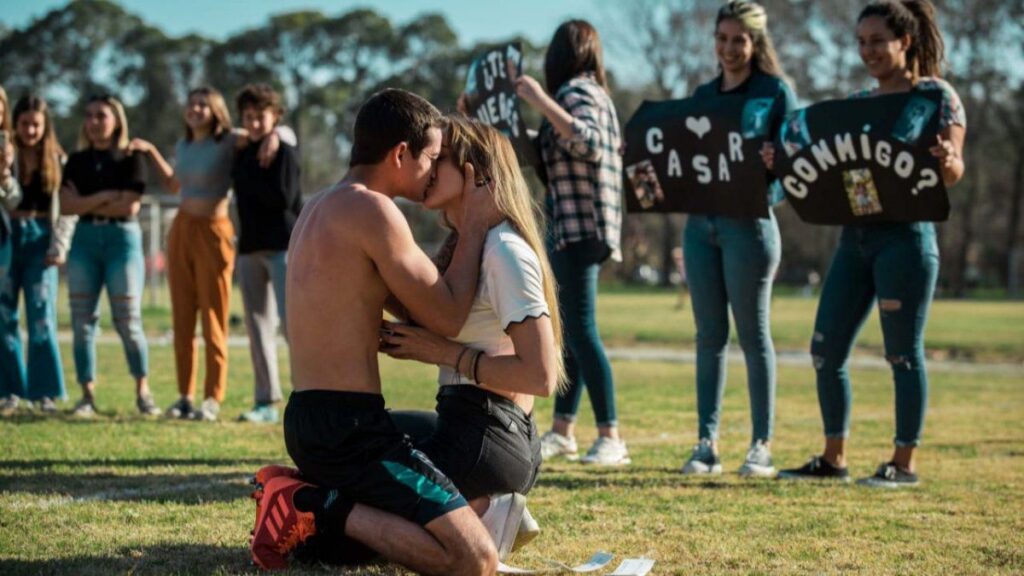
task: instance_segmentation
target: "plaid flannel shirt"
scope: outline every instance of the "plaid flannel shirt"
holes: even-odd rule
[[[622,141],[616,110],[607,92],[599,85],[591,74],[583,74],[568,81],[558,90],[555,99],[573,118],[573,137],[564,139],[546,119],[540,129],[542,158],[548,175],[548,216],[550,232],[556,251],[571,243],[596,238],[608,247],[610,258],[621,262],[620,242],[622,219]]]

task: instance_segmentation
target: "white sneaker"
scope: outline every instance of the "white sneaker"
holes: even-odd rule
[[[18,396],[12,394],[5,398],[0,403],[0,416],[5,417],[12,416],[17,411],[20,401]]]
[[[748,451],[744,462],[739,471],[740,476],[747,477],[771,477],[777,472],[773,464],[770,449],[762,440],[756,440],[751,445]]]
[[[192,412],[191,419],[209,422],[215,422],[218,418],[220,407],[219,402],[213,398],[206,398],[202,403],[200,408]]]
[[[541,438],[541,454],[543,460],[548,460],[555,457],[564,456],[567,460],[574,461],[579,459],[577,442],[574,437],[564,436],[552,430],[545,433]]]
[[[718,455],[715,451],[711,439],[701,439],[693,448],[691,456],[682,468],[682,473],[688,475],[717,475],[722,473],[722,467]]]
[[[517,536],[524,512],[526,499],[523,495],[516,493],[509,493],[490,497],[488,508],[480,519],[491,536],[497,549],[499,560],[504,560],[512,550]]]
[[[581,462],[585,464],[592,464],[608,466],[617,466],[630,464],[631,460],[628,453],[624,440],[600,436],[594,443],[585,456],[581,457]]]
[[[83,397],[75,406],[72,411],[72,415],[77,418],[87,419],[92,418],[96,415],[96,410],[93,398],[85,398]]]
[[[517,531],[517,534],[512,547],[512,553],[526,545],[538,536],[541,530],[537,521],[533,518],[528,509],[524,507],[521,522]]]

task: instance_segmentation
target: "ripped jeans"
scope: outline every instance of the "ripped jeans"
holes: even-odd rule
[[[0,397],[15,395],[26,400],[37,401],[45,397],[59,399],[65,397],[64,378],[57,338],[57,323],[56,310],[58,275],[56,266],[47,266],[45,262],[51,239],[51,225],[47,218],[33,219],[12,219],[12,233],[9,239],[10,261],[5,265],[0,263]],[[27,366],[19,328],[19,297],[23,292],[24,296],[28,338],[27,349]]]
[[[930,223],[882,223],[845,227],[824,284],[818,308],[811,348],[817,379],[818,395],[826,438],[846,438],[850,432],[851,386],[847,363],[855,338],[877,298],[886,357],[892,367],[895,389],[895,445],[905,447],[918,446],[928,401],[924,349],[924,330],[938,275],[939,255],[934,224]]]
[[[102,288],[106,286],[114,325],[123,345],[131,374],[137,379],[146,376],[148,371],[148,346],[142,327],[141,300],[145,278],[141,229],[136,221],[101,223],[81,221],[77,225],[68,259],[67,267],[73,334],[73,349],[78,382],[84,384],[94,381],[96,361],[95,338],[99,316],[99,299]]]

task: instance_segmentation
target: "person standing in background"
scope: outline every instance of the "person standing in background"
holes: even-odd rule
[[[65,167],[60,196],[62,214],[79,216],[68,257],[68,286],[72,317],[74,358],[78,380],[84,395],[72,411],[75,416],[85,418],[95,416],[96,349],[95,339],[99,317],[99,297],[103,287],[107,288],[113,324],[122,341],[130,372],[135,379],[137,410],[144,415],[160,414],[148,385],[148,344],[142,326],[141,302],[145,279],[141,229],[137,219],[146,185],[144,160],[141,155],[130,153],[127,121],[123,106],[118,99],[109,95],[96,95],[87,100],[85,119],[80,132],[77,151],[71,154]]]
[[[65,398],[64,375],[57,338],[57,313],[58,266],[65,261],[75,223],[74,217],[60,216],[59,194],[64,153],[57,139],[46,102],[37,96],[29,95],[19,99],[14,108],[15,145],[17,152],[16,175],[24,196],[11,213],[11,260],[5,276],[0,277],[0,339],[8,345],[0,346],[0,364],[9,367],[0,372],[0,388],[15,408],[17,396],[37,404],[43,415],[57,412],[56,400]],[[26,365],[19,330],[19,293],[24,294],[28,340]]]
[[[179,208],[168,234],[168,272],[173,316],[175,359],[178,381],[179,398],[165,413],[170,418],[215,420],[227,389],[229,307],[235,258],[235,230],[229,215],[229,194],[233,166],[238,152],[250,144],[246,130],[233,128],[228,106],[220,92],[211,87],[199,87],[190,92],[183,114],[185,134],[175,147],[175,165],[173,169],[152,143],[136,138],[131,143],[131,148],[147,155],[162,177],[165,188],[181,197]],[[196,383],[197,351],[195,341],[196,314],[200,317],[205,344],[206,364],[203,406],[196,410],[193,400]],[[259,151],[260,165],[266,167],[275,159],[281,140],[295,144],[294,132],[285,127],[279,127],[264,138]]]
[[[542,437],[542,453],[545,458],[563,456],[573,461],[579,457],[574,433],[578,408],[585,386],[595,415],[599,437],[581,461],[586,464],[621,465],[631,463],[624,440],[619,437],[613,376],[595,321],[597,282],[601,264],[609,259],[621,261],[620,243],[622,212],[622,141],[616,110],[608,92],[600,37],[591,24],[582,20],[570,20],[557,28],[545,56],[545,90],[534,78],[524,75],[517,80],[517,95],[545,117],[539,133],[541,154],[547,177],[548,252],[559,293],[565,333],[568,388],[556,397],[553,428]]]
[[[683,237],[683,253],[689,278],[693,314],[696,324],[696,382],[699,440],[681,471],[685,474],[719,474],[722,470],[718,448],[719,426],[723,395],[726,382],[730,308],[732,312],[746,362],[752,426],[751,443],[739,472],[742,476],[774,476],[770,447],[773,432],[776,382],[776,357],[770,329],[770,308],[772,284],[781,258],[781,241],[779,228],[771,206],[783,200],[780,187],[767,188],[769,210],[767,218],[745,219],[709,214],[689,214]],[[766,10],[755,2],[736,0],[724,4],[717,14],[714,40],[720,75],[696,89],[693,98],[712,99],[733,94],[745,94],[748,106],[757,104],[756,121],[740,121],[752,128],[743,138],[770,138],[783,122],[786,114],[795,108],[795,96],[785,78],[768,31]],[[749,185],[765,187],[764,180]]]
[[[254,409],[241,415],[240,419],[254,422],[275,423],[278,419],[278,411],[275,406],[282,398],[276,348],[277,325],[286,330],[285,285],[287,266],[287,251],[291,233],[302,207],[299,160],[295,148],[282,143],[274,161],[266,169],[260,165],[258,152],[263,140],[272,134],[284,113],[281,96],[267,84],[254,84],[244,88],[237,97],[237,109],[251,144],[239,152],[232,174],[240,222],[238,266],[254,373],[255,395]]]

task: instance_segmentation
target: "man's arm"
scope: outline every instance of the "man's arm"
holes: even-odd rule
[[[390,200],[383,198],[376,199],[372,208],[376,214],[369,217],[354,219],[361,224],[360,236],[365,251],[373,261],[390,291],[405,307],[414,322],[437,334],[452,337],[458,334],[468,315],[477,289],[481,254],[487,231],[499,218],[490,192],[485,185],[477,186],[473,169],[467,163],[464,187],[465,205],[474,207],[464,215],[463,224],[450,266],[442,277],[434,264],[415,242],[405,217]]]

